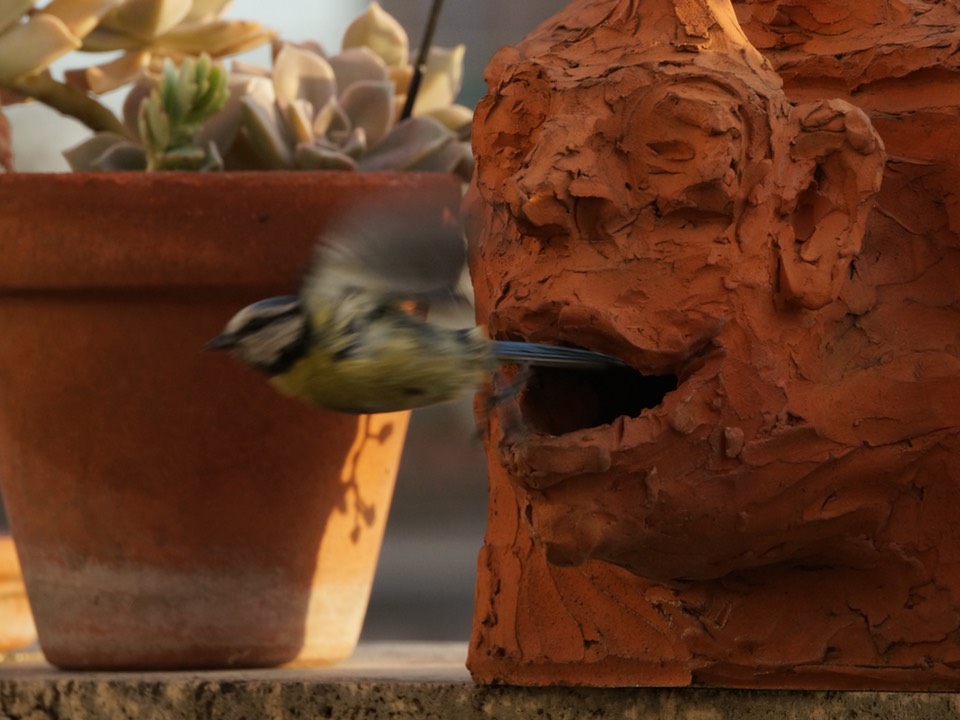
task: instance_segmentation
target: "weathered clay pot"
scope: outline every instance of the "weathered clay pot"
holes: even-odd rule
[[[448,175],[333,173],[177,174],[0,175],[0,478],[43,651],[52,664],[74,668],[143,668],[268,665],[292,661],[334,662],[352,652],[361,627],[409,414],[357,417],[319,410],[276,394],[262,376],[228,357],[201,349],[237,309],[256,299],[295,291],[327,219],[353,204],[370,205],[382,200],[416,204],[419,224],[439,223],[459,205],[459,182]]]

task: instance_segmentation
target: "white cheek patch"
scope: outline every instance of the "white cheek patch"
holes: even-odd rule
[[[279,318],[262,328],[246,336],[241,336],[239,343],[240,349],[245,359],[252,364],[263,367],[269,367],[278,361],[285,351],[299,342],[304,329],[304,318],[298,314]]]
[[[300,300],[290,300],[292,301],[276,305],[271,301],[263,301],[247,306],[236,313],[229,321],[224,331],[226,333],[242,335],[245,327],[254,320],[259,318],[280,317],[288,314],[299,313],[301,309]]]

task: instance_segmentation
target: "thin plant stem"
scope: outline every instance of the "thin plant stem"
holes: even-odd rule
[[[62,113],[79,121],[95,132],[108,131],[129,137],[132,133],[109,109],[83,91],[55,80],[45,73],[19,78],[9,84],[9,89],[21,95],[35,99]]]
[[[433,0],[431,9],[420,48],[407,96],[400,118],[403,121],[411,116],[426,66],[443,3],[443,0]]]

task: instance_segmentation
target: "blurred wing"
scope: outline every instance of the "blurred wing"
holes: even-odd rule
[[[450,292],[461,278],[466,256],[464,237],[456,221],[440,222],[415,204],[403,206],[381,204],[353,209],[337,219],[319,239],[317,255],[304,284],[303,297],[311,310],[341,301],[345,296],[360,294],[396,301],[422,298]]]

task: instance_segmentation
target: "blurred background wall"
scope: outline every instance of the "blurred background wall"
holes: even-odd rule
[[[472,410],[470,398],[461,402],[415,412],[398,480],[398,484],[364,633],[370,639],[466,640],[470,630],[477,554],[482,544],[486,509],[486,465]],[[487,90],[482,76],[488,60],[500,47],[519,41],[527,32],[566,4],[563,0],[446,0],[434,44],[447,47],[463,42],[467,47],[461,104],[473,107]],[[381,0],[381,5],[407,28],[412,47],[418,47],[430,0]]]
[[[476,560],[483,539],[486,498],[486,467],[469,397],[459,402],[414,412],[364,632],[364,639],[466,640],[470,629]],[[462,104],[473,107],[484,93],[483,70],[491,55],[501,46],[517,42],[530,29],[565,5],[564,0],[446,0],[434,43],[443,47],[463,43],[467,46]],[[285,0],[268,4],[260,0],[235,0],[229,16],[255,19],[278,29],[282,38],[297,41],[316,39],[332,54],[339,50],[341,33],[349,21],[367,6],[366,0]],[[17,170],[25,171],[58,171],[68,169],[60,153],[86,137],[86,128],[41,106],[18,106],[5,109],[12,123]],[[418,47],[431,0],[381,0],[381,5],[407,28],[412,48]],[[269,51],[261,48],[243,58],[269,66]],[[54,66],[61,70],[81,63],[75,58],[68,58]],[[119,108],[124,93],[115,93],[112,102]]]

